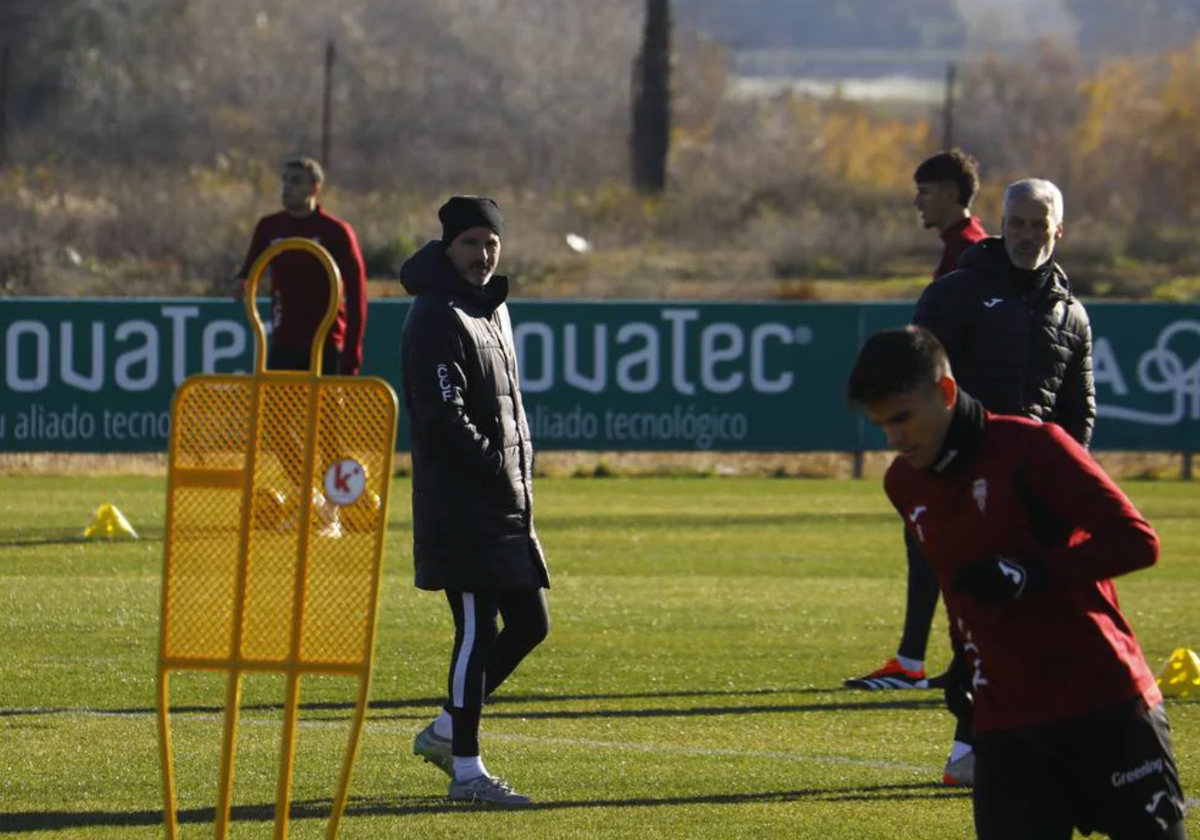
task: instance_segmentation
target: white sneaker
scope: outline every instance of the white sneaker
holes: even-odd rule
[[[453,779],[454,775],[451,739],[440,737],[436,732],[432,723],[419,732],[414,739],[412,750],[414,755],[422,757],[425,761],[433,764]]]
[[[532,804],[532,799],[528,796],[515,792],[507,782],[497,777],[483,775],[464,781],[452,781],[449,787],[449,799],[453,801],[485,803],[506,806],[523,806]]]

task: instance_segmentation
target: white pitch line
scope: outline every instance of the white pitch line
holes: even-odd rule
[[[740,750],[634,742],[604,741],[581,738],[549,737],[490,732],[487,736],[489,740],[555,745],[587,749],[599,749],[666,754],[776,760],[813,764],[825,764],[926,773],[941,769],[934,766],[882,760],[873,760],[833,755],[825,756],[775,751]],[[104,712],[93,710],[72,710],[63,714],[91,717],[143,719],[156,716],[154,712]],[[413,729],[413,724],[373,720],[368,717],[363,725],[366,730],[407,731]],[[349,726],[349,721],[307,720],[301,719],[296,722],[300,728],[343,728]],[[243,710],[239,726],[279,726],[281,722],[248,715]],[[189,714],[185,717],[188,722],[218,722],[223,720],[224,714]]]
[[[938,769],[931,766],[879,760],[860,759],[843,756],[819,756],[777,751],[753,751],[629,742],[598,741],[586,739],[530,736],[489,732],[488,739],[493,740],[550,744],[587,748],[608,749],[687,755],[782,760],[804,763],[834,764],[922,772]]]

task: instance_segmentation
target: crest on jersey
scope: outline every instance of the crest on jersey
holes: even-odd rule
[[[981,513],[986,513],[988,487],[986,478],[979,478],[974,481],[972,487],[972,495]]]
[[[919,541],[923,543],[925,538],[922,527],[918,521],[920,517],[928,508],[924,505],[918,505],[912,509],[908,516],[909,520],[913,525]]]

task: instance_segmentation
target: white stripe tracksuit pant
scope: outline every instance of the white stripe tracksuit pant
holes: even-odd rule
[[[445,708],[453,719],[452,755],[465,757],[479,755],[479,738],[480,718],[483,702],[512,672],[517,666],[548,634],[549,620],[544,591],[539,589],[517,592],[467,592],[459,590],[445,590],[455,623],[455,637],[448,678],[449,701]],[[499,628],[497,619],[503,619],[503,629]]]

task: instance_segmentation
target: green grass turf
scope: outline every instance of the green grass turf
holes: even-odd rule
[[[442,596],[412,589],[407,482],[393,492],[374,690],[342,837],[501,838],[971,838],[969,795],[936,785],[953,727],[935,692],[859,693],[839,689],[841,679],[877,666],[897,641],[903,602],[901,529],[875,481],[712,479],[542,480],[537,521],[552,565],[551,635],[485,709],[483,741],[487,766],[538,798],[539,807],[515,813],[447,805],[441,773],[410,755],[412,735],[437,711],[453,627]],[[0,478],[0,837],[146,838],[163,836],[157,740],[153,708],[165,483],[153,478]],[[1120,581],[1121,598],[1154,668],[1178,645],[1200,646],[1195,618],[1200,605],[1200,484],[1129,482],[1126,488],[1159,530],[1164,545],[1161,567]],[[291,837],[321,837],[353,696],[348,680],[305,678]],[[186,674],[174,679],[175,731],[183,837],[208,837],[218,761],[222,683],[217,676]],[[259,675],[246,680],[235,789],[235,837],[270,837],[282,689],[279,678]],[[1200,790],[1200,703],[1173,701],[1169,706],[1185,788]],[[115,502],[144,534],[138,543],[84,544],[76,537],[101,501]],[[938,615],[930,655],[931,672],[946,664],[945,619]]]

